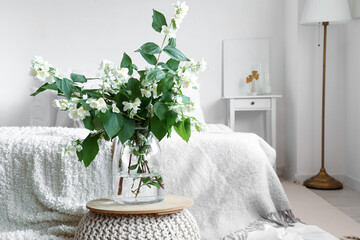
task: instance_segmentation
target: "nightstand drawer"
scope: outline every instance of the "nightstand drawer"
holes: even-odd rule
[[[259,109],[270,108],[271,104],[270,99],[235,99],[234,106],[235,109]]]

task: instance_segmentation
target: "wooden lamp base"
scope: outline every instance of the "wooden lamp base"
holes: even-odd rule
[[[342,189],[343,187],[342,183],[336,179],[328,175],[325,169],[323,168],[321,168],[320,172],[316,175],[308,179],[304,182],[304,186],[308,187],[309,188],[319,189],[326,190],[331,190]]]

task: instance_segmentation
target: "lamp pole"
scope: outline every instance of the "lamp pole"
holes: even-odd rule
[[[343,186],[341,182],[332,177],[328,175],[325,169],[325,112],[325,94],[326,80],[325,82],[326,76],[326,59],[327,31],[327,27],[329,24],[329,22],[323,22],[322,24],[324,27],[324,32],[323,55],[323,65],[322,98],[322,136],[321,159],[321,167],[320,172],[316,175],[308,179],[304,182],[304,186],[311,188],[328,190],[337,189],[341,189]]]

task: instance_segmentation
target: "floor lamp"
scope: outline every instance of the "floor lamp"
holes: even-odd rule
[[[350,14],[348,0],[305,0],[305,3],[300,22],[300,24],[311,25],[315,25],[321,24],[324,28],[323,58],[323,71],[322,94],[322,134],[321,157],[321,167],[320,172],[316,175],[308,179],[304,182],[304,186],[311,188],[320,189],[324,189],[328,190],[333,189],[340,189],[343,187],[341,182],[332,177],[328,175],[325,169],[324,153],[325,129],[325,87],[326,65],[326,57],[327,25],[334,23],[343,23],[351,20],[351,16]]]

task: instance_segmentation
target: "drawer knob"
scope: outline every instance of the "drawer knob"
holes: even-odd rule
[[[251,105],[254,105],[256,103],[253,101],[252,100]]]

